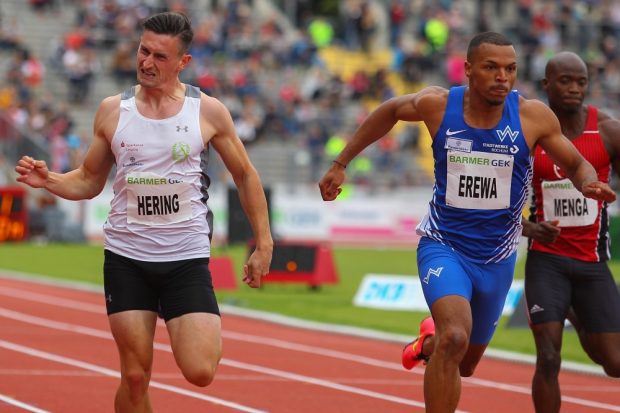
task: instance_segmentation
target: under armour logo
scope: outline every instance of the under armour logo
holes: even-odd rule
[[[430,277],[432,275],[439,277],[443,269],[443,267],[440,267],[436,269],[429,268],[429,269],[426,275],[423,279],[422,281],[427,284],[429,283]]]
[[[499,138],[500,142],[503,142],[506,137],[509,137],[512,143],[514,143],[520,132],[518,131],[512,131],[512,130],[508,124],[504,129],[505,130],[496,130],[496,132]]]
[[[189,129],[187,125],[183,127],[182,127],[178,125],[176,127],[176,131],[179,132],[182,130],[185,130],[183,131],[188,132]]]
[[[106,297],[106,301],[109,303],[113,302],[112,301],[112,295],[110,294]]]

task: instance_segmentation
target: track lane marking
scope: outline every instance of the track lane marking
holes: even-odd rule
[[[2,401],[13,406],[17,407],[30,412],[37,413],[50,413],[49,411],[41,409],[26,403],[20,401],[2,394],[0,394],[0,401]]]
[[[227,331],[222,331],[223,336],[235,340],[251,341],[257,343],[282,348],[288,350],[293,349],[297,351],[347,360],[378,367],[402,371],[400,364],[388,362],[363,356],[355,357],[348,353],[327,349],[318,350],[314,347],[281,340]],[[23,295],[25,299],[54,305],[58,305],[76,310],[83,311],[82,302],[75,300],[58,298],[44,294],[34,293],[13,288],[0,286],[0,294],[14,296],[18,294]],[[516,393],[530,395],[532,390],[528,387],[477,378],[469,377],[462,379],[464,383],[493,388]],[[620,406],[569,396],[562,395],[562,401],[594,408],[605,409],[616,412],[620,412]],[[100,312],[103,306],[95,306],[89,303],[84,310],[90,312]],[[424,374],[421,370],[413,369],[413,373]]]
[[[286,379],[338,390],[405,405],[416,407],[425,408],[425,403],[407,399],[391,395],[354,387],[336,383],[330,381],[262,366],[245,363],[223,358],[220,362],[221,365],[226,365],[232,367],[278,377]],[[64,322],[60,322],[53,320],[31,315],[0,307],[0,316],[35,325],[48,328],[76,333],[109,340],[113,340],[112,334],[106,331]],[[154,342],[154,349],[167,352],[172,353],[171,345]],[[117,373],[119,378],[121,373]]]
[[[120,378],[120,372],[90,363],[36,349],[0,339],[0,347],[31,356],[47,360],[93,372],[109,377]],[[222,406],[228,407],[234,410],[250,413],[266,413],[266,411],[252,408],[237,403],[188,390],[175,386],[169,385],[155,381],[151,381],[150,385],[155,388],[210,402]]]

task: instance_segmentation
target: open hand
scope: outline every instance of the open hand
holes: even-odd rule
[[[616,199],[616,195],[614,191],[605,183],[599,181],[595,181],[584,185],[582,189],[582,194],[587,197],[597,200],[609,202],[614,202]]]

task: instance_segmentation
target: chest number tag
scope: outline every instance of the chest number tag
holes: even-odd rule
[[[172,180],[152,173],[143,172],[130,174],[126,177],[127,193],[127,222],[148,225],[163,225],[185,221],[190,219],[192,214],[191,207],[191,186],[187,183]]]
[[[595,221],[598,215],[598,201],[584,197],[574,186],[569,179],[565,179],[554,181],[543,181],[542,185],[544,220],[560,220],[559,227],[581,226],[592,225]]]
[[[465,153],[451,150],[447,154],[447,180],[446,201],[447,205],[457,208],[470,209],[485,209],[492,210],[509,208],[510,200],[513,166],[514,157],[511,155],[480,152]]]

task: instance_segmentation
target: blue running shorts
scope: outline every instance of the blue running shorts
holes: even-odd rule
[[[449,247],[426,237],[421,238],[417,251],[417,258],[421,284],[427,304],[431,309],[434,302],[440,298],[451,295],[458,295],[464,297],[470,302],[473,323],[470,344],[488,344],[492,337],[502,313],[506,298],[512,282],[516,260],[516,253],[501,262],[485,264],[470,261]]]

